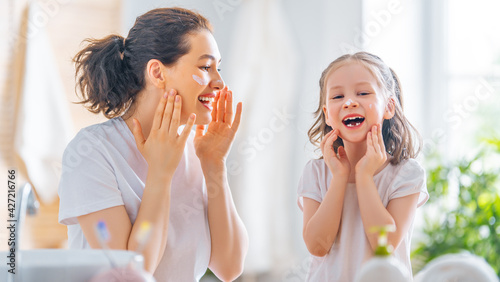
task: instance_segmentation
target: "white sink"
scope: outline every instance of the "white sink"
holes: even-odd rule
[[[13,275],[7,271],[11,270],[9,252],[4,251],[0,253],[2,263],[0,263],[0,281],[24,281],[29,282],[33,281],[42,282],[66,281],[77,282],[88,282],[91,278],[104,271],[111,269],[110,262],[102,250],[93,249],[85,250],[43,249],[36,249],[32,250],[21,250],[17,255],[15,259],[15,274]],[[134,252],[121,250],[110,250],[109,253],[118,267],[125,267],[131,262],[139,269],[143,270],[143,259]]]

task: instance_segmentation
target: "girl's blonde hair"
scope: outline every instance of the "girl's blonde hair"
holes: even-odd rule
[[[308,132],[309,139],[311,143],[319,148],[319,144],[325,135],[333,129],[326,124],[325,115],[323,111],[323,107],[326,101],[326,96],[327,92],[325,83],[329,74],[347,63],[361,63],[375,77],[386,99],[394,96],[395,114],[391,119],[383,120],[382,133],[386,150],[392,157],[390,162],[395,165],[403,160],[416,157],[420,150],[422,142],[419,133],[411,124],[404,115],[403,110],[403,99],[400,81],[394,71],[385,64],[379,57],[367,52],[360,52],[353,54],[347,54],[340,57],[331,63],[323,72],[319,81],[320,89],[320,97],[317,109],[314,114],[316,120]],[[333,144],[335,152],[339,146],[343,146],[343,140],[339,137]]]

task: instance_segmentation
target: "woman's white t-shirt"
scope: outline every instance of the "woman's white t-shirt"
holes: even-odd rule
[[[355,276],[364,262],[374,255],[365,234],[357,198],[355,183],[348,183],[345,194],[339,233],[328,254],[323,257],[312,256],[312,260],[307,277],[307,281],[354,281]],[[422,206],[428,199],[424,170],[417,161],[410,159],[404,161],[397,165],[388,164],[385,168],[374,176],[374,181],[383,204],[386,208],[390,200],[414,194],[419,192],[418,207]],[[307,162],[298,186],[298,206],[303,209],[303,196],[321,203],[327,191],[332,175],[323,159],[318,159]],[[411,237],[413,226],[413,222],[408,232],[403,238],[398,248],[394,251],[393,255],[402,262],[411,274],[410,251]]]
[[[123,204],[133,225],[140,206],[148,169],[147,163],[137,148],[133,135],[122,118],[118,117],[99,124],[82,129],[70,143],[64,152],[62,164],[62,173],[59,188],[60,203],[59,222],[68,226],[69,247],[79,249],[90,248],[76,217]],[[173,176],[171,188],[171,201],[167,245],[162,258],[154,274],[157,281],[198,281],[205,273],[209,263],[211,251],[211,243],[207,213],[207,196],[204,178],[199,160],[195,154],[193,143],[194,134],[192,132],[186,144],[182,158]]]

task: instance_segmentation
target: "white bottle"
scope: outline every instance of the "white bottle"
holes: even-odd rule
[[[391,254],[393,249],[391,245],[387,246],[387,232],[391,232],[395,231],[395,227],[394,225],[372,228],[374,232],[379,232],[377,249],[375,251],[374,257],[365,262],[356,276],[355,282],[407,282],[412,281],[412,278],[408,272],[408,271],[399,260],[395,259]]]

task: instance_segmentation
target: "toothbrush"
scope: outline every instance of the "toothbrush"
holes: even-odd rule
[[[104,221],[100,220],[97,224],[95,230],[97,236],[102,249],[105,255],[109,261],[112,267],[113,268],[117,268],[117,264],[111,256],[109,252],[109,248],[107,245],[108,240],[109,242],[110,236],[107,227]]]

